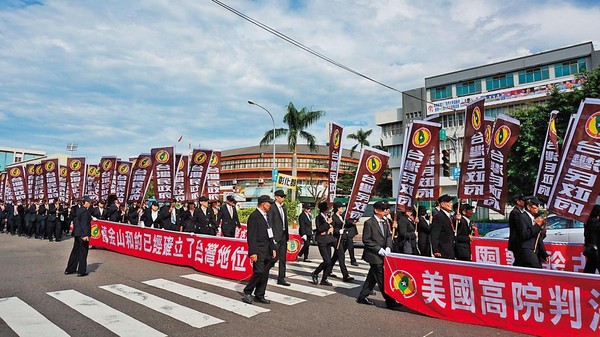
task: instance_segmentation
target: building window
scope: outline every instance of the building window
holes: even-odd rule
[[[586,69],[586,62],[585,58],[581,58],[581,59],[569,61],[568,62],[558,63],[554,65],[555,73],[555,77],[559,77],[573,75],[581,72]]]
[[[513,73],[508,73],[510,74],[504,74],[486,78],[486,90],[490,91],[505,88],[513,87],[514,85],[514,80]]]
[[[444,128],[455,127],[462,126],[464,123],[464,112],[460,112],[455,114],[454,113],[443,115],[441,117],[441,123]]]
[[[430,91],[430,95],[432,100],[439,100],[449,98],[453,97],[452,96],[452,87],[449,85],[445,86],[443,86],[431,89]]]
[[[456,95],[458,96],[462,96],[474,94],[482,92],[481,91],[481,81],[479,80],[476,80],[472,81],[464,82],[456,84]]]
[[[503,113],[503,108],[501,107],[496,107],[494,108],[485,108],[485,116],[492,117],[496,118],[499,114]]]
[[[542,66],[540,67],[532,68],[525,70],[519,71],[519,84],[523,84],[528,83],[540,81],[549,79],[549,70],[548,66]]]

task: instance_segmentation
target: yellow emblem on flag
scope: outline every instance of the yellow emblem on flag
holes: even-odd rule
[[[479,107],[475,107],[472,113],[472,123],[473,127],[477,130],[479,130],[482,124],[482,115],[481,111]]]
[[[413,137],[412,142],[415,147],[420,148],[427,146],[430,143],[431,139],[431,133],[429,129],[424,127],[420,127],[414,134]]]
[[[404,298],[409,298],[415,295],[417,291],[416,282],[413,276],[405,271],[395,271],[390,279],[390,285],[393,292],[400,292]]]
[[[591,137],[596,139],[600,139],[600,111],[598,111],[587,119],[585,129],[587,134]]]
[[[370,156],[366,161],[366,167],[369,172],[373,174],[374,174],[380,171],[382,167],[382,163],[380,158],[377,156]]]
[[[498,148],[502,148],[509,140],[511,135],[511,131],[509,127],[505,125],[502,125],[496,132],[494,136],[494,145]]]

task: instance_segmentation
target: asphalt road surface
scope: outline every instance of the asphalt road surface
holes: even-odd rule
[[[276,286],[270,283],[265,296],[273,301],[268,305],[262,304],[246,305],[240,300],[243,284],[200,273],[190,268],[162,264],[99,249],[90,250],[88,261],[89,277],[79,277],[63,274],[72,245],[72,238],[58,243],[0,234],[0,336],[207,336],[385,336],[461,336],[522,336],[514,333],[486,327],[456,323],[424,316],[406,309],[393,311],[384,308],[384,301],[379,291],[372,298],[378,306],[357,305],[355,299],[369,266],[362,262],[359,267],[351,267],[350,274],[358,280],[348,284],[332,278],[333,287],[311,285],[309,281],[311,272],[320,260],[316,247],[311,247],[311,263],[297,262],[288,264],[287,280],[292,283],[291,287]],[[337,266],[333,273],[341,275]],[[278,272],[273,268],[272,277]]]

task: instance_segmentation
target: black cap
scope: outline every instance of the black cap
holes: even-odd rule
[[[151,204],[151,206],[158,206],[158,203],[155,201],[154,200]]]
[[[539,199],[537,197],[533,196],[530,196],[523,199],[526,201],[527,205],[534,205],[539,206],[541,203]]]
[[[303,203],[302,205],[303,209],[310,209],[312,208],[310,204],[308,203]]]
[[[232,202],[236,203],[237,202],[233,196],[234,195],[228,195],[226,198],[226,200]]]
[[[80,200],[84,203],[87,202],[92,203],[92,201],[90,197],[89,196],[85,196]]]
[[[207,201],[209,200],[207,196],[202,196],[197,200],[201,202]]]
[[[258,199],[258,205],[263,204],[261,203],[267,202],[271,203],[274,202],[268,195],[261,195]]]
[[[524,197],[522,193],[521,193],[514,195],[513,198],[514,201],[520,200],[524,200]]]
[[[383,210],[384,210],[390,207],[388,206],[390,205],[386,205],[387,204],[382,201],[378,201],[374,203],[373,206],[374,209]]]
[[[464,211],[475,209],[474,208],[471,204],[465,203],[461,205],[461,210],[465,210]]]
[[[418,212],[418,216],[423,216],[427,214],[427,209],[424,207],[420,207]]]
[[[274,193],[275,196],[281,197],[285,197],[286,195],[284,191],[282,190],[276,190]]]
[[[454,200],[454,198],[446,194],[443,195],[438,198],[438,202],[450,202]]]
[[[334,208],[339,208],[344,207],[344,204],[342,203],[343,202],[338,201],[334,202]]]
[[[324,202],[319,203],[318,208],[320,212],[326,212],[329,208],[329,207],[328,203],[324,201]]]

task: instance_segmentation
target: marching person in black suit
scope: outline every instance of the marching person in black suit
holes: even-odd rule
[[[253,265],[253,275],[244,290],[244,297],[241,299],[246,303],[252,303],[253,300],[260,303],[269,304],[269,300],[265,299],[265,293],[270,270],[277,256],[276,246],[273,240],[273,231],[268,222],[267,214],[273,201],[268,195],[263,195],[258,198],[257,208],[249,217],[247,223],[247,232],[248,254]],[[251,296],[254,292],[254,298]]]
[[[99,200],[97,206],[97,207],[92,208],[91,213],[92,217],[96,220],[108,220],[108,212],[105,207],[105,204],[103,200]]]
[[[47,223],[47,236],[50,242],[54,241],[53,240],[53,235],[57,242],[60,242],[61,238],[62,227],[60,221],[60,213],[62,210],[59,203],[59,199],[55,198],[52,204],[50,204],[48,208]]]
[[[137,226],[139,221],[139,208],[138,203],[139,202],[135,201],[129,206],[127,213],[127,219],[130,224],[135,225]]]
[[[318,276],[321,271],[323,271],[323,275],[320,284],[329,286],[333,285],[327,279],[331,273],[332,268],[331,257],[331,249],[336,242],[335,238],[333,236],[333,230],[332,219],[328,213],[329,209],[327,202],[321,202],[318,206],[320,213],[315,220],[316,226],[315,236],[318,246],[319,252],[323,260],[322,262],[311,275],[313,284],[318,284]]]
[[[379,201],[373,204],[375,214],[364,223],[362,240],[364,245],[363,259],[371,265],[368,274],[356,301],[358,303],[370,305],[375,305],[368,297],[376,284],[382,290],[382,294],[385,299],[386,307],[393,310],[399,306],[397,302],[383,291],[384,287],[384,267],[383,269],[384,256],[391,253],[392,240],[390,231],[384,219],[384,214],[386,206],[383,202]]]
[[[457,260],[467,261],[471,261],[471,248],[470,244],[472,240],[471,222],[469,218],[473,213],[473,207],[469,204],[465,203],[460,205],[460,212],[462,216],[458,224],[455,237],[456,245],[455,251]],[[455,203],[453,207],[456,213],[458,207],[458,203]],[[453,223],[457,223],[456,221]]]
[[[427,211],[425,207],[420,207],[418,211],[419,214],[417,226],[418,240],[418,245],[419,251],[421,256],[431,257],[431,225],[429,221],[429,217]]]
[[[519,231],[519,221],[520,215],[524,212],[525,204],[524,198],[523,194],[518,194],[513,197],[514,203],[515,201],[515,206],[509,215],[509,228],[508,249],[513,253],[514,259],[513,266],[522,266],[523,264],[522,257],[520,256],[521,250],[521,245]]]
[[[18,216],[19,215],[14,212],[18,212],[18,208],[10,202],[5,204],[5,208],[7,227],[7,231],[9,231],[11,235],[15,235],[16,232],[17,234],[18,225],[16,220]]]
[[[26,209],[25,220],[25,232],[29,239],[30,238],[31,238],[35,232],[36,227],[37,211],[37,202],[32,200],[30,200],[28,205]]]
[[[334,230],[333,235],[336,241],[334,245],[334,254],[331,260],[331,269],[334,267],[336,262],[338,262],[343,276],[343,282],[350,282],[355,279],[349,275],[345,262],[345,253],[348,247],[348,241],[352,239],[348,239],[348,230],[346,227],[344,217],[343,218],[344,207],[343,203],[336,201],[333,208],[332,223]],[[330,273],[331,278],[335,276]]]
[[[111,194],[107,197],[106,204],[106,220],[110,220],[113,216],[113,214],[117,212],[119,208],[119,202],[117,197],[115,194]]]
[[[584,250],[583,254],[587,257],[587,260],[584,269],[584,273],[588,273],[595,274],[597,269],[600,271],[598,246],[600,245],[600,205],[594,205],[589,217],[584,226]]]
[[[217,231],[217,227],[213,220],[214,218],[212,213],[212,209],[208,205],[208,199],[206,196],[202,196],[199,198],[200,208],[196,211],[198,214],[197,222],[198,229],[197,233],[208,235],[216,235]]]
[[[146,209],[143,213],[140,219],[143,223],[145,227],[160,228],[161,228],[162,224],[162,220],[160,214],[158,204],[155,200],[153,203],[152,201],[151,207]]]
[[[441,210],[434,215],[431,225],[431,237],[432,249],[434,256],[449,259],[455,259],[456,255],[455,254],[455,223],[453,223],[450,213],[452,209],[452,201],[455,199],[446,194],[441,196],[438,200]],[[459,213],[454,220],[460,220],[461,216]]]
[[[416,226],[414,220],[415,209],[412,206],[404,212],[401,212],[397,217],[397,224],[396,235],[393,239],[393,247],[394,252],[406,254],[418,255],[416,237]]]
[[[312,262],[308,260],[309,250],[313,234],[311,212],[311,206],[307,203],[303,203],[303,210],[298,217],[299,229],[299,234],[302,238],[303,242],[303,245],[299,253],[298,257],[303,256],[303,262]]]
[[[68,262],[67,266],[64,273],[67,275],[77,272],[77,276],[80,277],[87,276],[87,258],[89,247],[89,241],[91,233],[91,223],[92,217],[89,211],[91,204],[91,199],[88,197],[83,197],[83,207],[77,212],[74,230],[73,228],[74,243]]]
[[[36,211],[37,216],[36,219],[36,231],[35,238],[41,239],[45,239],[46,237],[46,229],[47,211],[47,207],[46,200],[41,200],[37,206]]]
[[[228,195],[226,199],[226,204],[220,207],[217,224],[220,224],[221,228],[222,235],[225,237],[235,237],[235,231],[236,227],[240,228],[241,224],[239,220],[236,208],[236,201],[232,195]]]
[[[161,224],[161,228],[168,230],[172,230],[174,231],[178,230],[176,222],[175,204],[175,200],[171,200],[165,203],[160,207],[159,211],[159,215]]]
[[[127,213],[125,209],[125,204],[120,204],[119,203],[118,210],[112,213],[110,217],[110,221],[121,223],[127,223]]]
[[[75,223],[77,220],[77,214],[83,207],[81,199],[77,199],[75,204],[71,207],[71,210],[69,214],[69,224],[73,226],[73,228],[75,227]]]
[[[540,201],[535,197],[526,198],[526,212],[522,213],[519,218],[519,240],[521,243],[521,249],[520,256],[522,259],[522,267],[538,268],[542,268],[542,261],[547,261],[548,257],[548,254],[545,249],[543,241],[545,234],[545,220],[538,215]]]
[[[9,233],[10,231],[9,227],[7,224],[7,210],[3,200],[0,200],[0,230],[3,232]],[[6,229],[5,231],[5,227],[6,225]]]
[[[199,221],[200,215],[199,211],[195,207],[195,203],[189,200],[187,208],[181,216],[182,223],[181,221],[180,231],[182,232],[195,233],[193,232],[199,233]]]
[[[278,284],[286,286],[291,286],[285,279],[286,275],[286,265],[287,243],[289,236],[288,221],[285,207],[283,205],[285,198],[285,194],[283,190],[278,190],[274,192],[275,198],[275,202],[269,207],[268,216],[270,226],[273,230],[274,240],[277,246],[278,268]]]

